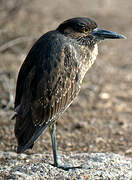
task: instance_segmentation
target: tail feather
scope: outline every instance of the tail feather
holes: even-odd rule
[[[50,125],[53,122],[50,122],[41,126],[35,126],[33,122],[31,112],[29,111],[24,117],[17,115],[16,118],[15,130],[15,134],[17,138],[18,144],[17,153],[22,153],[27,149],[32,148],[34,144],[34,141],[39,137],[46,127]]]
[[[41,134],[44,130],[45,128],[46,130],[46,127],[50,124],[45,124],[47,125],[42,125],[44,126],[40,127],[38,129],[37,128],[35,132],[29,141],[24,145],[19,145],[17,151],[17,153],[22,153],[27,149],[32,148],[34,144],[34,142]]]
[[[30,111],[27,113],[26,114],[23,118],[21,115],[17,114],[16,117],[15,131],[16,139],[17,137],[18,147],[17,151],[18,153],[22,152],[20,150],[21,148],[19,147],[24,147],[29,141],[32,137],[35,132],[37,127],[33,124],[31,113]],[[34,143],[33,143],[27,148],[32,148]]]

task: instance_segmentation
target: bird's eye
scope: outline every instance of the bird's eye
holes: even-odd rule
[[[91,30],[85,27],[83,27],[82,30],[83,33],[89,33],[90,31]]]

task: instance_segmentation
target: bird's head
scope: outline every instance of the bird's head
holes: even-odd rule
[[[84,17],[79,17],[75,18],[69,19],[65,21],[61,24],[59,26],[57,29],[60,33],[62,33],[67,36],[69,36],[77,40],[82,44],[87,45],[93,45],[98,42],[105,39],[125,39],[126,37],[122,35],[115,32],[110,31],[98,28],[97,24],[92,20],[88,18]]]

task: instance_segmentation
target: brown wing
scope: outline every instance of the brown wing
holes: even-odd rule
[[[61,114],[69,105],[77,94],[79,90],[77,81],[78,79],[77,75],[78,69],[78,65],[76,61],[76,57],[73,50],[72,46],[64,46],[63,42],[59,41],[54,32],[54,35],[51,31],[52,34],[45,38],[40,39],[35,45],[36,48],[32,47],[34,48],[30,51],[35,55],[31,57],[30,54],[27,56],[26,60],[30,65],[31,60],[30,59],[34,58],[33,65],[27,68],[27,63],[24,63],[18,77],[16,96],[16,102],[15,100],[17,114],[15,128],[15,134],[17,138],[18,142],[18,152],[22,152],[26,149],[32,147],[34,142],[51,121],[56,120]],[[26,75],[25,75],[24,69],[26,69]],[[23,85],[19,87],[20,83]]]
[[[41,79],[37,85],[36,92],[36,96],[33,100],[31,104],[32,108],[32,112],[33,120],[34,124],[37,125],[41,126],[45,123],[56,119],[61,115],[70,104],[78,93],[79,89],[77,82],[77,72],[78,68],[77,63],[75,58],[74,60],[74,53],[71,49],[65,48],[61,53],[61,61],[56,61],[51,65],[54,65],[50,68],[52,69],[50,73],[49,73],[45,70],[42,75]]]

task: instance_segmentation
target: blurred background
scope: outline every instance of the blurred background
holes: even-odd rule
[[[80,16],[86,16],[96,21],[100,28],[111,30],[123,34],[129,38],[125,40],[107,40],[99,45],[99,54],[96,62],[87,74],[84,80],[81,92],[79,96],[70,107],[57,122],[57,137],[58,149],[60,153],[63,152],[67,153],[72,152],[113,152],[130,156],[132,156],[132,53],[131,49],[132,43],[132,1],[130,0],[92,0],[69,0],[65,1],[59,0],[36,0],[0,0],[0,151],[15,151],[16,147],[16,140],[14,136],[14,127],[15,121],[11,121],[10,118],[13,112],[13,106],[15,93],[16,79],[20,66],[33,44],[41,35],[50,30],[54,29],[63,21],[69,18]],[[47,129],[37,141],[33,149],[34,154],[35,153],[51,152],[51,146],[50,137]]]

